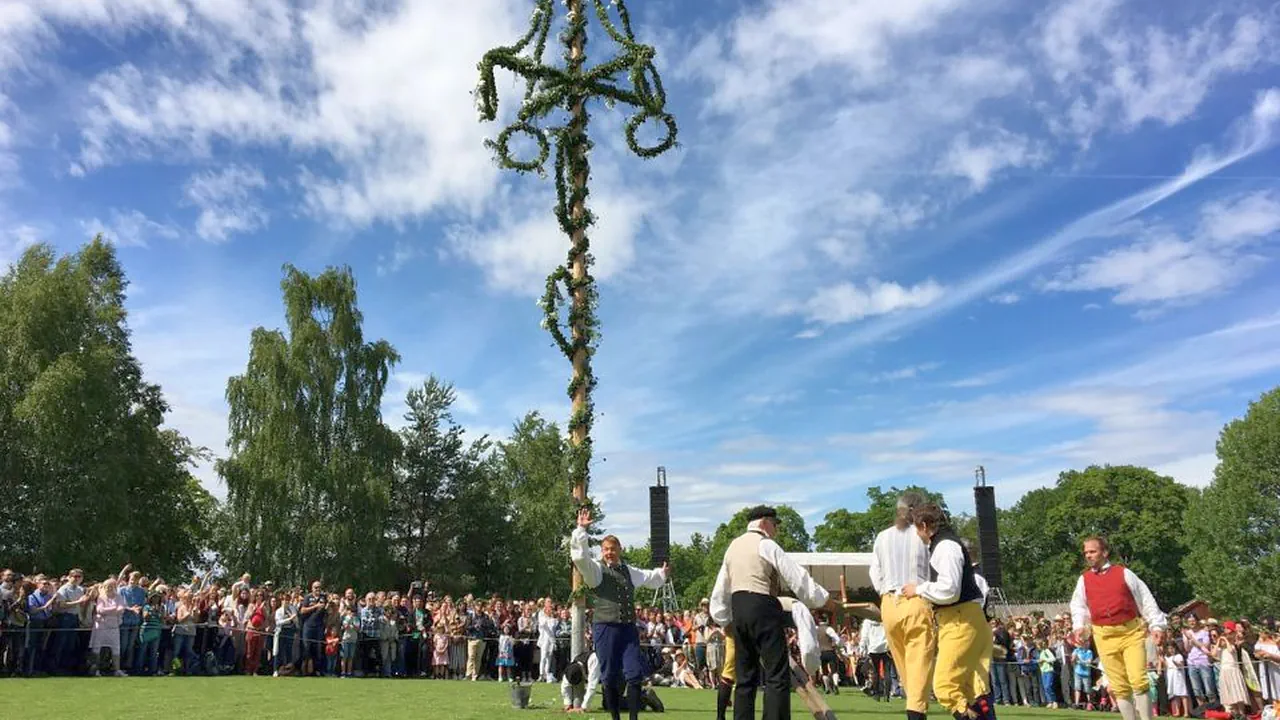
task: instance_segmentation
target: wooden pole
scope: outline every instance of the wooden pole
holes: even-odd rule
[[[579,284],[587,274],[586,261],[589,249],[589,240],[580,222],[586,214],[585,191],[587,180],[585,149],[587,137],[586,97],[580,96],[573,99],[569,124],[570,140],[581,169],[570,178],[570,195],[575,199],[570,208],[570,217],[576,224],[571,240],[570,271],[574,289],[571,298],[571,310],[581,310],[588,300],[587,288]],[[588,406],[590,390],[588,383],[590,360],[587,350],[587,328],[583,319],[586,313],[578,312],[571,328],[572,340],[575,350],[572,360],[574,378],[578,384],[572,400],[571,417],[579,417]],[[580,593],[584,580],[575,568],[572,572],[572,585],[575,595],[572,618],[571,657],[577,657],[585,648],[585,597]],[[570,38],[570,55],[567,69],[572,74],[580,74],[585,61],[585,26]],[[587,501],[589,464],[581,468],[581,475],[574,479],[573,497],[579,507]],[[587,440],[587,425],[578,425],[571,428],[569,441],[573,448],[581,447]],[[568,0],[569,14],[583,17],[583,0]]]

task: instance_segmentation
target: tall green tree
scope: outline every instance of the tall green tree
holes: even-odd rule
[[[128,281],[111,244],[99,236],[75,253],[58,258],[50,245],[34,245],[0,279],[0,554],[23,571],[63,572],[73,565],[83,566],[91,578],[114,572],[127,561],[153,574],[181,577],[200,561],[208,535],[207,521],[216,504],[191,475],[191,465],[200,454],[183,436],[162,426],[168,407],[158,386],[146,382],[129,340],[125,303]]]
[[[382,422],[380,407],[390,373],[399,356],[387,341],[365,342],[355,283],[350,269],[329,269],[315,277],[287,265],[281,282],[287,331],[258,328],[252,332],[247,370],[228,381],[230,456],[216,467],[227,485],[233,544],[224,549],[224,562],[233,573],[243,570],[284,582],[303,583],[319,577],[330,584],[383,585],[394,580],[387,533],[390,490],[399,445],[398,436]]]
[[[1082,471],[1061,472],[1055,487],[1032,491],[1001,516],[1001,545],[1006,591],[1012,599],[1029,600],[1063,599],[1070,595],[1083,564],[1080,554],[1080,542],[1089,534],[1102,534],[1110,540],[1113,560],[1126,564],[1145,580],[1163,607],[1171,607],[1190,598],[1190,587],[1181,566],[1186,551],[1183,532],[1183,518],[1194,492],[1151,469],[1133,466],[1092,466]]]
[[[888,491],[884,491],[878,486],[871,486],[866,491],[868,506],[865,510],[856,512],[841,508],[829,512],[821,523],[814,530],[814,539],[817,550],[824,552],[870,552],[877,534],[895,522],[898,497],[908,490],[922,493],[929,501],[937,503],[945,509],[946,505],[942,495],[918,486],[908,486],[904,488],[891,487]]]
[[[568,598],[571,592],[570,569],[571,565],[565,543],[576,523],[576,504],[572,485],[565,482],[569,468],[569,441],[556,423],[550,422],[534,411],[515,423],[509,440],[498,444],[496,462],[510,501],[509,513],[512,533],[520,545],[512,560],[512,591],[532,596],[547,594],[560,598]],[[598,511],[595,522],[598,526],[600,519]]]
[[[398,461],[396,481],[391,485],[389,524],[389,536],[392,554],[398,565],[400,584],[423,579],[451,592],[470,590],[466,577],[476,577],[462,566],[465,546],[460,537],[477,518],[469,516],[478,509],[470,506],[479,477],[493,470],[482,466],[489,446],[486,437],[468,444],[464,437],[464,429],[454,421],[451,410],[457,396],[452,385],[432,375],[419,387],[411,388],[406,395],[406,426],[400,434],[403,451]],[[485,517],[486,523],[495,518]]]
[[[1249,406],[1246,415],[1225,425],[1217,444],[1218,465],[1212,482],[1186,511],[1185,534],[1189,551],[1182,564],[1197,595],[1208,601],[1217,612],[1254,617],[1275,614],[1280,608],[1280,434],[1280,387],[1264,394]]]

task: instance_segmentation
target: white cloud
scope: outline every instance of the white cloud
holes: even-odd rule
[[[418,245],[406,239],[397,239],[392,250],[389,254],[379,254],[376,270],[377,274],[381,277],[396,273],[407,264],[413,260],[423,255],[423,249]]]
[[[833,4],[820,0],[770,1],[763,12],[740,14],[726,37],[712,35],[691,60],[699,61],[694,72],[705,73],[715,82],[712,105],[725,110],[752,106],[783,94],[795,80],[819,70],[826,70],[833,82],[858,85],[879,83],[892,69],[891,64],[898,42],[907,42],[938,27],[964,4],[959,0],[907,0],[891,3],[874,0],[850,0]]]
[[[483,270],[490,286],[498,290],[541,298],[545,288],[546,277],[553,268],[565,262],[570,242],[549,210],[554,202],[548,195],[539,193],[521,203],[512,197],[509,203],[495,202],[497,221],[494,227],[481,231],[472,226],[456,226],[449,232],[449,245],[456,254],[473,262]],[[637,195],[610,192],[607,188],[600,188],[592,194],[591,206],[598,219],[590,231],[591,251],[595,259],[592,272],[597,280],[604,281],[624,272],[634,259],[636,234],[648,204]]]
[[[196,234],[207,240],[220,242],[228,239],[232,235],[252,232],[265,226],[269,215],[256,198],[256,193],[266,187],[267,182],[260,170],[242,165],[230,165],[220,170],[193,174],[184,188],[185,198],[201,210],[196,225]]]
[[[842,434],[832,436],[827,440],[830,444],[838,446],[847,446],[870,449],[900,448],[914,445],[925,437],[926,433],[922,430],[903,428],[902,429],[880,430],[860,433]]]
[[[725,463],[711,467],[706,472],[711,476],[749,477],[787,475],[801,473],[810,473],[821,469],[825,466],[820,463],[812,463],[797,465],[781,463],[759,462],[735,462],[731,463]]]
[[[177,239],[182,233],[174,224],[155,221],[136,209],[125,212],[113,208],[110,212],[108,221],[104,222],[97,218],[81,221],[81,225],[88,235],[93,236],[101,233],[109,240],[121,246],[147,247],[149,238]]]
[[[240,149],[281,148],[307,164],[299,180],[307,208],[316,214],[361,226],[376,221],[419,217],[446,206],[472,212],[493,188],[499,174],[481,141],[496,130],[477,123],[471,93],[477,79],[476,62],[489,48],[517,40],[528,8],[511,0],[478,0],[469,4],[422,0],[391,5],[379,2],[317,3],[298,8],[283,0],[173,3],[161,10],[133,1],[103,12],[53,6],[41,8],[22,34],[28,48],[43,46],[32,37],[54,37],[58,23],[94,30],[168,32],[187,43],[178,54],[184,61],[145,66],[128,64],[101,73],[90,86],[90,100],[82,118],[80,152],[73,170],[86,173],[108,164],[153,158],[202,159],[212,157],[221,142]]]
[[[1202,220],[1196,234],[1184,239],[1168,229],[1152,228],[1140,240],[1108,251],[1062,271],[1044,286],[1050,291],[1112,291],[1114,304],[1149,306],[1162,303],[1184,304],[1228,289],[1249,275],[1264,260],[1249,251],[1280,231],[1280,197],[1274,193],[1260,192],[1228,200],[1209,203],[1202,210]]]
[[[0,231],[0,276],[12,263],[16,262],[27,248],[41,241],[42,235],[40,230],[34,226],[27,224],[20,224],[13,227]]]
[[[971,376],[959,379],[950,383],[949,386],[955,388],[972,388],[985,387],[993,384],[997,382],[1007,375],[1007,371],[992,371]]]
[[[973,190],[978,191],[984,189],[1001,170],[1008,168],[1034,167],[1043,163],[1047,158],[1047,154],[1027,137],[998,129],[987,139],[974,141],[968,133],[962,133],[953,142],[941,165],[941,170],[967,178]]]
[[[1121,0],[1066,0],[1049,11],[1041,24],[1040,48],[1045,64],[1063,96],[1071,101],[1066,121],[1054,122],[1086,144],[1092,135],[1114,123],[1122,130],[1130,130],[1148,121],[1171,125],[1184,121],[1196,111],[1214,85],[1223,77],[1251,70],[1262,62],[1274,62],[1273,45],[1274,20],[1257,14],[1243,14],[1233,19],[1216,13],[1200,24],[1177,34],[1156,26],[1136,27],[1133,18],[1120,14]]]
[[[865,288],[846,282],[818,289],[803,307],[802,312],[809,321],[829,325],[854,322],[865,318],[894,313],[902,310],[924,308],[937,301],[944,293],[944,288],[932,278],[907,288],[895,282],[883,282],[873,278],[867,282]]]
[[[1015,292],[1010,291],[1001,293],[991,296],[988,300],[993,303],[1005,305],[1012,305],[1018,303],[1021,299],[1019,294]]]
[[[913,379],[924,373],[930,372],[941,367],[941,363],[935,362],[929,362],[920,364],[908,366],[894,370],[881,373],[873,377],[873,381],[886,381],[890,382],[909,379]]]
[[[1280,193],[1272,192],[1257,192],[1223,201],[1210,202],[1203,207],[1200,233],[1214,243],[1230,245],[1242,242],[1248,242],[1280,232]]]

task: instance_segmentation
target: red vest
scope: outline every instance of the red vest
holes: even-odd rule
[[[1139,616],[1140,612],[1132,593],[1125,582],[1125,567],[1113,564],[1101,573],[1088,569],[1083,572],[1086,600],[1091,616],[1091,623],[1096,626],[1108,626],[1121,625]]]

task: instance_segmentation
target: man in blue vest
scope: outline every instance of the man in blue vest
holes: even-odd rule
[[[642,656],[635,614],[635,590],[639,587],[658,589],[665,585],[668,569],[666,563],[660,570],[643,570],[630,567],[621,560],[622,545],[616,536],[608,535],[601,542],[601,561],[591,556],[586,528],[592,523],[592,513],[588,507],[578,512],[577,525],[570,538],[570,554],[587,587],[593,589],[593,614],[592,637],[599,663],[604,705],[614,720],[619,720],[625,682],[625,696],[631,720],[637,720],[641,701],[641,684],[648,674]]]

